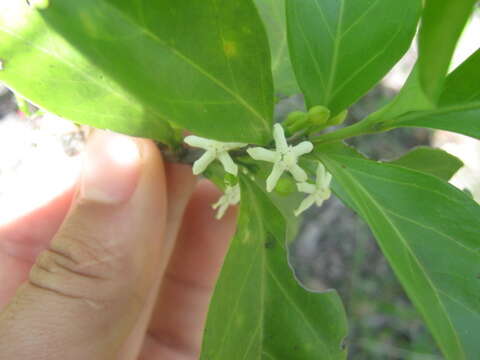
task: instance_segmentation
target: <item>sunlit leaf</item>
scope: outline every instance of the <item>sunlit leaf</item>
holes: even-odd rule
[[[418,111],[408,112],[396,119],[392,124],[394,127],[405,126],[423,127],[446,130],[456,132],[480,139],[480,93],[478,84],[480,84],[480,51],[478,51],[448,76],[438,107],[424,111]]]
[[[47,9],[39,11],[30,9],[25,1],[13,0],[2,0],[0,7],[0,56],[4,62],[4,70],[0,72],[0,80],[33,102],[50,111],[74,121],[161,140],[165,138],[165,122],[170,122],[203,136],[217,139],[262,143],[270,141],[273,110],[273,91],[268,44],[263,25],[251,0],[229,1],[219,4],[217,0],[150,1],[110,0],[74,0],[52,1]]]
[[[470,15],[477,0],[425,0],[425,8],[422,19],[422,24],[419,36],[419,61],[420,81],[427,95],[436,100],[440,94],[457,42]]]

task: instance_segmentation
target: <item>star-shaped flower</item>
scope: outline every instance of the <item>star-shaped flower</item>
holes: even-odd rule
[[[274,151],[259,147],[248,149],[247,152],[253,159],[275,163],[274,164],[272,172],[267,180],[267,191],[270,192],[274,189],[278,181],[284,172],[287,171],[291,173],[297,182],[305,182],[308,178],[306,173],[298,164],[298,160],[301,156],[311,152],[313,149],[313,145],[311,142],[305,141],[295,146],[288,145],[282,126],[279,124],[275,124],[273,133],[276,147],[276,150]]]
[[[297,189],[301,192],[309,194],[303,201],[300,206],[295,212],[295,216],[298,216],[309,208],[315,203],[320,207],[326,199],[327,200],[331,195],[330,185],[332,178],[331,174],[327,172],[323,164],[319,163],[317,170],[317,176],[315,184],[311,184],[306,182],[297,184]]]
[[[235,205],[239,203],[241,199],[241,194],[240,185],[238,184],[234,186],[227,186],[224,195],[220,198],[218,202],[211,207],[215,210],[219,209],[218,210],[216,216],[218,220],[222,218],[225,214],[227,210],[230,206]]]
[[[206,152],[193,164],[193,172],[195,175],[202,174],[210,164],[217,159],[221,162],[226,172],[227,172],[237,177],[238,171],[238,166],[233,161],[228,151],[246,146],[248,144],[240,143],[230,143],[217,141],[199,137],[197,136],[188,136],[183,140],[190,146],[204,149]]]

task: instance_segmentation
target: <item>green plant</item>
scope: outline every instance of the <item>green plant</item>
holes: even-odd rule
[[[330,179],[332,191],[368,223],[388,260],[425,321],[447,360],[479,359],[480,343],[477,339],[480,328],[480,208],[469,196],[446,182],[462,166],[458,160],[439,150],[420,148],[391,163],[373,162],[344,144],[343,139],[407,126],[450,130],[480,139],[480,49],[453,72],[447,73],[455,45],[477,1],[471,0],[255,0],[150,1],[112,0],[57,0],[43,1],[3,0],[0,7],[0,80],[37,106],[76,122],[157,140],[170,160],[194,163],[195,173],[202,173],[226,190],[226,196],[215,205],[221,212],[241,199],[238,231],[226,260],[209,315],[202,359],[345,359],[348,353],[344,342],[347,332],[346,317],[340,298],[333,289],[318,293],[306,291],[295,279],[288,262],[286,248],[297,232],[297,214],[315,202],[319,205],[330,195]],[[409,48],[420,20],[418,63],[403,89],[392,102],[355,124],[331,132],[322,131],[345,120],[346,110],[382,78]],[[273,125],[274,95],[296,94],[301,88],[309,113],[294,112],[283,125]],[[196,135],[184,139],[191,145],[208,151],[200,153],[182,143],[182,134],[186,129]]]

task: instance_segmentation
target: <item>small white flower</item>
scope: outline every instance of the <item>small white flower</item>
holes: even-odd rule
[[[274,164],[272,172],[267,180],[267,191],[270,192],[274,189],[278,181],[284,172],[287,171],[291,173],[297,182],[305,182],[308,178],[306,173],[298,164],[298,160],[301,156],[311,152],[313,149],[313,145],[311,142],[305,141],[295,146],[289,146],[285,137],[284,130],[280,124],[275,124],[273,133],[276,147],[276,150],[274,151],[259,147],[248,149],[247,152],[253,159],[275,163]]]
[[[219,201],[212,206],[213,210],[218,210],[216,215],[216,219],[220,220],[225,214],[227,210],[230,206],[235,205],[239,203],[241,199],[241,194],[240,185],[238,184],[234,186],[227,186],[225,193],[219,200]]]
[[[315,203],[320,207],[326,199],[327,200],[331,195],[330,185],[332,178],[331,174],[327,172],[323,164],[319,163],[317,170],[316,184],[311,184],[306,182],[297,184],[297,189],[301,192],[309,194],[303,201],[300,206],[295,212],[295,216],[298,216],[309,208]]]
[[[195,175],[202,174],[210,164],[217,159],[221,162],[226,172],[227,172],[237,177],[238,171],[238,166],[233,161],[228,152],[228,151],[246,146],[248,144],[240,143],[233,143],[221,142],[195,136],[187,136],[184,140],[188,145],[206,150],[206,152],[193,164],[193,172]]]

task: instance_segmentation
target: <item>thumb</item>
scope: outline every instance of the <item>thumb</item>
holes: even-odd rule
[[[162,248],[166,218],[166,200],[165,179],[162,158],[153,143],[107,132],[97,131],[88,145],[84,171],[76,198],[64,223],[47,250],[39,256],[30,273],[29,279],[17,292],[13,300],[0,315],[0,359],[94,359],[107,359],[114,358],[123,341],[127,338],[142,310],[155,275]]]

